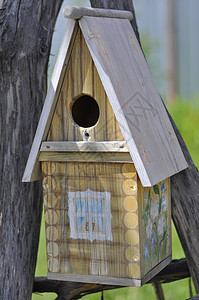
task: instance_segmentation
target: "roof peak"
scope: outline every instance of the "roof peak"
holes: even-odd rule
[[[111,18],[128,19],[130,22],[133,18],[133,14],[130,11],[120,10],[107,9],[95,8],[86,7],[70,6],[66,6],[63,10],[63,15],[65,18],[74,19],[79,19],[84,16],[98,17]]]

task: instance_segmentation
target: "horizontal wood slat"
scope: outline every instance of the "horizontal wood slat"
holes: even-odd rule
[[[65,281],[72,281],[88,283],[108,284],[112,285],[125,286],[139,287],[145,283],[150,280],[165,267],[167,266],[170,261],[171,263],[171,256],[169,256],[163,261],[159,264],[150,272],[140,280],[139,279],[121,278],[103,276],[85,275],[69,274],[65,274],[50,272],[49,271],[47,275],[48,279],[62,280]]]
[[[109,152],[129,152],[126,144],[124,141],[120,141],[112,142],[113,141],[107,142],[86,142],[82,141],[76,142],[68,142],[64,141],[62,142],[44,142],[42,143],[40,151],[43,152],[49,151],[58,152]]]
[[[59,161],[72,162],[70,161],[77,162],[122,162],[133,163],[131,157],[129,153],[121,152],[122,153],[116,152],[106,152],[102,153],[92,152],[80,152],[82,153],[74,152],[69,152],[65,153],[61,152],[41,152],[39,157],[39,161]]]
[[[131,21],[133,19],[133,15],[130,11],[116,10],[107,9],[93,8],[86,7],[66,6],[63,11],[63,16],[66,18],[75,19],[79,19],[83,16],[88,16],[103,17],[114,18],[127,19]]]
[[[62,280],[67,281],[75,281],[89,283],[108,284],[122,286],[127,286],[140,287],[141,285],[141,280],[137,279],[132,279],[120,278],[103,276],[85,275],[69,274],[65,274],[49,272],[48,273],[47,275],[48,279]]]
[[[177,280],[181,280],[185,278],[190,277],[190,273],[185,259],[180,259],[178,260],[174,260],[159,273],[154,276],[148,283],[156,282],[157,281],[161,281],[161,283],[165,283],[172,282]],[[46,277],[35,277],[34,281],[33,292],[56,292],[60,297],[63,291],[69,290],[73,290],[78,289],[81,284],[81,289],[82,291],[83,287],[88,288],[88,284],[73,283],[65,281],[59,282],[55,280],[51,280]],[[93,284],[92,286],[91,284],[91,290],[92,288],[96,291],[94,292],[98,291],[116,288],[118,288],[117,286],[107,285],[97,285],[97,286]],[[86,289],[86,295],[88,291]],[[92,289],[90,292],[93,291]]]

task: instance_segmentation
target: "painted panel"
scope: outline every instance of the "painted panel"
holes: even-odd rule
[[[44,203],[45,211],[46,235],[48,266],[48,271],[58,273],[67,274],[91,275],[140,279],[140,253],[137,190],[137,175],[135,170],[133,164],[95,163],[76,163],[42,162]],[[112,228],[105,228],[107,220]],[[74,223],[70,222],[74,213]],[[70,227],[77,226],[75,231]],[[73,204],[71,209],[71,200]]]
[[[91,241],[96,240],[113,240],[111,228],[111,221],[112,217],[110,207],[111,192],[96,192],[88,189],[85,191],[78,191],[74,192],[68,191],[68,197],[69,209],[68,213],[70,221],[70,238],[79,239],[86,239]]]
[[[171,254],[171,218],[170,187],[170,179],[168,179],[150,188],[145,188],[141,189],[141,194],[142,210],[141,214],[142,232],[143,241],[142,245],[143,267],[143,271],[144,275],[146,274],[153,268]]]

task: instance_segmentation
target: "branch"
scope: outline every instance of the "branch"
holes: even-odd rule
[[[186,278],[191,276],[190,275],[189,269],[187,264],[186,259],[180,259],[178,260],[172,260],[170,264],[153,278],[147,283],[159,282],[162,283],[167,283]]]
[[[53,280],[49,280],[45,277],[36,277],[34,283],[33,292],[37,292],[41,293],[46,292],[54,292],[58,294],[58,299],[68,300],[71,299],[78,299],[85,295],[102,291],[107,290],[121,288],[121,286],[102,285],[94,284],[90,284],[71,282],[57,281]],[[178,260],[174,260],[164,269],[152,279],[147,283],[167,283],[186,278],[190,276],[188,266],[185,259]]]
[[[158,282],[153,282],[152,284],[155,290],[156,295],[157,299],[158,300],[165,300],[163,290],[161,284]]]

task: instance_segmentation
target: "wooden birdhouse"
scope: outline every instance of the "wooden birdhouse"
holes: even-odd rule
[[[48,278],[72,281],[109,284],[127,286],[140,286],[166,266],[171,261],[171,215],[170,192],[170,176],[188,167],[185,160],[164,106],[155,87],[149,70],[129,20],[132,16],[130,12],[95,9],[66,8],[64,14],[70,17],[59,54],[23,178],[24,182],[43,179],[43,189],[48,267]]]

